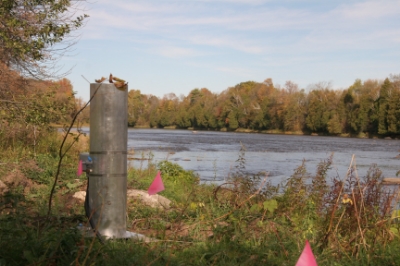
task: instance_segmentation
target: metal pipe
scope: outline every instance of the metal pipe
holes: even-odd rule
[[[96,93],[90,104],[90,157],[93,159],[92,170],[89,174],[88,191],[88,204],[91,225],[95,229],[103,236],[107,238],[125,238],[130,233],[126,231],[127,182],[127,128],[128,88],[121,89],[117,89],[113,83],[94,83],[90,84],[91,97]]]

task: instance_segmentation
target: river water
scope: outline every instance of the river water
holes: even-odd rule
[[[213,181],[217,183],[222,182],[235,172],[242,145],[245,149],[245,169],[250,175],[262,172],[267,173],[272,184],[280,183],[292,175],[297,167],[305,160],[308,173],[315,174],[318,164],[323,160],[327,160],[332,153],[334,153],[332,168],[328,171],[328,177],[335,177],[344,178],[351,163],[356,167],[359,176],[365,176],[371,165],[375,164],[382,170],[384,177],[395,177],[396,173],[400,168],[400,141],[388,139],[365,139],[313,136],[283,135],[247,133],[217,132],[203,131],[194,132],[187,130],[144,129],[128,129],[128,150],[134,150],[134,155],[129,155],[129,165],[136,167],[146,167],[148,161],[143,159],[152,158],[152,163],[157,163],[163,160],[167,160],[178,164],[186,170],[192,170],[199,174],[201,181]]]

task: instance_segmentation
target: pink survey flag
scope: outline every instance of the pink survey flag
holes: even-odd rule
[[[150,186],[148,190],[148,194],[151,195],[153,195],[159,192],[164,190],[165,188],[161,178],[161,174],[159,170],[155,178]]]
[[[307,239],[306,242],[306,243],[301,255],[300,256],[296,264],[296,266],[317,266],[317,263],[312,251],[311,247]]]
[[[82,160],[79,160],[77,174],[77,176],[79,176],[83,173]]]

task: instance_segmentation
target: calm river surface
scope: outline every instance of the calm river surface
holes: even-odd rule
[[[213,181],[222,182],[234,172],[240,153],[241,143],[246,148],[245,155],[245,162],[246,171],[250,174],[255,174],[261,172],[267,172],[272,184],[278,184],[293,174],[294,170],[305,160],[308,173],[315,174],[319,161],[328,159],[330,155],[334,153],[333,167],[328,173],[328,177],[337,177],[344,178],[349,167],[353,154],[355,159],[353,163],[357,168],[358,176],[365,176],[370,166],[375,163],[382,170],[384,177],[395,177],[396,173],[400,168],[400,140],[374,139],[362,139],[331,137],[284,135],[198,131],[194,133],[188,130],[142,129],[128,129],[128,149],[134,149],[134,155],[128,155],[130,165],[137,167],[147,167],[147,161],[138,159],[153,157],[153,162],[157,163],[163,160],[167,160],[178,164],[187,170],[193,170],[198,173],[202,181]]]

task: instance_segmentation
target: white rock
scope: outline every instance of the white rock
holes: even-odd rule
[[[170,207],[171,201],[168,199],[164,197],[157,194],[156,195],[152,195],[150,196],[147,191],[132,189],[131,189],[127,191],[127,197],[130,197],[135,198],[140,200],[146,205],[155,208],[160,208],[167,209]],[[74,193],[73,197],[79,200],[84,201],[86,196],[86,191],[79,191]],[[1,182],[0,184],[0,192],[1,190]]]
[[[156,208],[163,208],[165,209],[170,207],[171,201],[168,199],[164,197],[157,194],[156,195],[152,195],[150,196],[147,191],[132,189],[131,189],[127,191],[127,196],[136,198],[140,200],[146,205]]]
[[[79,192],[75,192],[73,196],[73,198],[75,198],[82,201],[85,201],[86,193],[86,191],[77,191]]]

